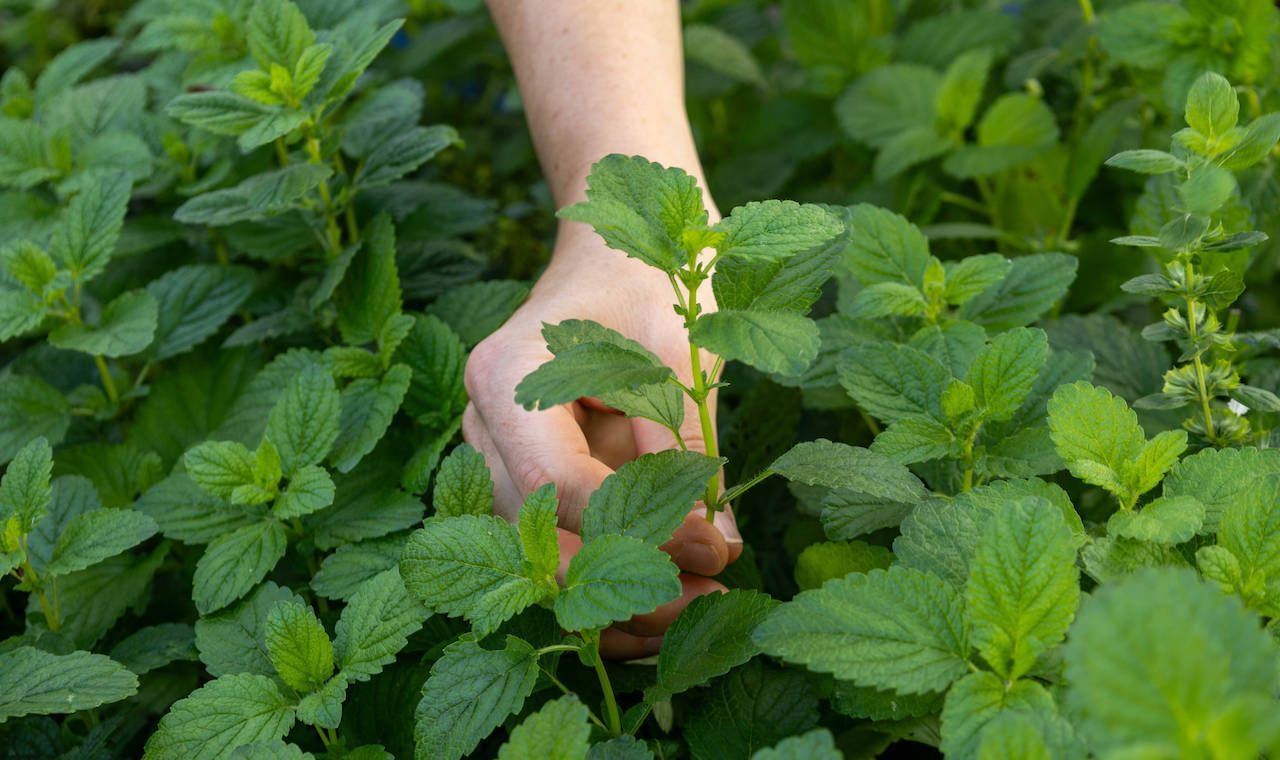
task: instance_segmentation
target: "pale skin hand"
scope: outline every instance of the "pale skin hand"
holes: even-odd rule
[[[639,455],[674,447],[672,433],[653,422],[622,418],[592,399],[533,413],[514,404],[514,388],[529,373],[552,358],[541,335],[542,324],[572,319],[592,319],[644,344],[675,370],[683,383],[691,383],[687,336],[671,305],[675,296],[666,276],[609,248],[584,224],[562,222],[552,260],[525,303],[503,327],[475,348],[467,365],[466,381],[471,400],[463,417],[464,438],[485,455],[495,481],[495,511],[514,520],[525,495],[548,482],[555,483],[560,500],[562,570],[581,544],[576,534],[587,498],[615,468]],[[513,62],[538,155],[558,207],[582,200],[590,164],[610,153],[642,155],[665,165],[681,167],[705,184],[684,110],[683,70],[678,3],[673,0],[489,0],[489,6]],[[611,628],[602,636],[602,652],[612,658],[632,658],[656,653],[664,630],[692,598],[724,587],[709,578],[739,556],[743,546],[730,512],[718,513],[713,526],[699,507],[691,514],[664,548],[681,569],[682,597],[658,609]],[[705,451],[695,408],[688,402],[682,436],[689,449]],[[699,291],[699,302],[715,308],[709,286]],[[713,222],[719,216],[708,196]]]

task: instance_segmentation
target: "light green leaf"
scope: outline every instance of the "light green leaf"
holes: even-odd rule
[[[238,442],[226,441],[206,441],[189,450],[183,457],[183,462],[188,475],[203,491],[229,501],[234,496],[245,500],[241,503],[256,504],[269,500],[274,495],[268,484],[258,484],[254,454]]]
[[[1026,162],[1035,157],[1056,142],[1059,132],[1053,113],[1038,97],[1025,93],[1009,93],[1000,97],[987,109],[977,125],[977,144],[966,146],[949,155],[942,166],[955,177],[964,178],[992,175]]]
[[[396,244],[395,229],[389,215],[384,213],[375,218],[365,229],[360,248],[339,288],[335,299],[338,312],[338,325],[344,340],[348,345],[357,346],[376,341],[386,321],[401,311],[402,295],[396,261]]]
[[[424,521],[423,527],[412,534],[403,552],[399,566],[406,588],[432,611],[466,618],[480,634],[487,634],[507,619],[540,600],[546,590],[523,574],[523,553],[516,529],[501,518],[491,515],[462,515],[453,517],[431,517]]]
[[[851,229],[849,265],[852,271],[865,286],[885,282],[894,282],[918,288],[923,286],[924,273],[930,258],[927,240],[917,227],[898,214],[867,204],[860,204],[851,208],[848,222]]]
[[[955,147],[953,140],[937,132],[933,125],[914,127],[897,134],[882,145],[873,162],[873,176],[876,182],[885,183],[912,167],[943,155]]]
[[[103,655],[80,651],[58,656],[26,645],[0,654],[0,721],[19,716],[71,713],[128,698],[137,692],[138,678],[122,665]]]
[[[406,645],[408,636],[417,631],[428,616],[427,610],[409,595],[397,571],[393,569],[380,573],[364,584],[351,596],[335,627],[334,647],[337,664],[344,678],[350,681],[364,681],[381,672],[384,667],[394,661],[396,654]]]
[[[200,659],[211,675],[218,677],[240,673],[252,673],[261,675],[274,676],[275,670],[268,656],[265,638],[267,617],[278,602],[304,603],[303,599],[288,589],[267,581],[259,586],[242,601],[218,613],[202,617],[195,622],[196,644]]]
[[[870,450],[883,455],[900,464],[910,464],[946,457],[958,442],[951,430],[937,420],[923,416],[914,416],[900,419],[886,427],[873,441]]]
[[[282,680],[293,689],[303,693],[315,691],[325,683],[334,670],[334,654],[332,644],[322,624],[308,605],[292,602],[280,602],[273,607],[267,618],[264,639],[270,661]]]
[[[41,436],[32,439],[17,452],[0,479],[0,515],[7,517],[13,516],[18,518],[21,532],[30,533],[45,515],[53,498],[51,483],[52,464],[52,450],[47,440]]]
[[[823,439],[797,444],[770,465],[769,470],[789,480],[839,490],[859,493],[903,503],[913,503],[925,497],[927,491],[917,478],[906,468],[886,457],[873,451]]]
[[[1140,172],[1146,174],[1162,174],[1175,171],[1183,167],[1183,162],[1173,155],[1162,151],[1145,149],[1123,151],[1110,157],[1105,161],[1106,165],[1126,170]]]
[[[980,734],[980,745],[977,756],[979,760],[1001,760],[1005,758],[1017,757],[1023,760],[1051,760],[1051,757],[1040,732],[1031,721],[1020,715],[1012,714],[1002,716],[989,723]]]
[[[306,724],[319,727],[337,729],[341,723],[343,702],[346,697],[348,682],[342,674],[338,674],[314,691],[304,694],[297,704],[296,711],[297,719]]]
[[[520,710],[526,698],[533,690],[538,674],[537,656],[531,645],[509,635],[502,650],[484,649],[478,642],[463,639],[446,648],[443,655],[432,667],[431,674],[423,688],[422,699],[417,708],[414,731],[418,760],[459,760],[470,752],[510,715]]]
[[[266,436],[278,449],[284,474],[288,477],[301,468],[321,462],[330,451],[340,432],[341,399],[331,374],[321,366],[310,366],[298,374],[286,387],[283,394],[272,409],[267,423]]]
[[[585,396],[600,396],[614,392],[635,390],[643,386],[667,381],[673,374],[668,367],[655,364],[647,355],[609,343],[594,342],[581,344],[563,351],[525,377],[516,388],[516,402],[528,409],[544,409],[570,402]]]
[[[222,90],[181,94],[166,106],[166,113],[184,123],[216,134],[238,137],[237,143],[242,151],[246,153],[286,135],[303,125],[308,119],[306,112],[262,103],[239,94]],[[235,87],[242,80],[237,76]]]
[[[680,592],[677,568],[666,554],[638,539],[627,536],[604,535],[587,542],[569,564],[565,578],[565,584],[555,601],[556,619],[568,631],[579,631],[602,628],[613,622],[629,619],[635,615],[651,612],[659,606],[676,598]]]
[[[966,609],[974,645],[996,672],[1013,681],[1029,671],[1041,654],[1063,641],[1081,597],[1075,561],[1076,545],[1073,536],[1057,510],[1043,500],[1012,503],[995,511],[984,530],[973,557],[966,589]]]
[[[1190,496],[1205,506],[1204,533],[1217,533],[1223,513],[1245,498],[1252,489],[1256,479],[1280,473],[1280,449],[1221,449],[1207,448],[1182,460],[1171,469],[1163,484],[1163,496],[1168,497]]]
[[[427,127],[415,126],[392,135],[377,144],[364,160],[354,180],[355,184],[363,189],[388,185],[414,171],[448,147],[462,144],[462,139],[453,127],[442,125],[434,125]]]
[[[247,270],[206,265],[192,265],[174,269],[147,285],[147,289],[156,301],[158,318],[155,336],[150,353],[157,360],[162,360],[188,351],[215,333],[236,311],[252,292],[253,278]]]
[[[292,72],[305,50],[315,43],[315,35],[311,30],[304,15],[294,3],[287,0],[261,0],[254,4],[249,15],[247,36],[250,53],[261,68],[266,71],[273,62]]]
[[[1112,536],[1140,541],[1172,545],[1189,541],[1202,527],[1205,515],[1205,507],[1192,497],[1160,497],[1147,504],[1140,511],[1120,510],[1113,514],[1107,523],[1107,533]]]
[[[1206,138],[1213,138],[1221,136],[1237,124],[1239,112],[1239,101],[1233,87],[1227,79],[1215,72],[1206,72],[1195,81],[1188,92],[1184,113],[1187,124]]]
[[[63,324],[49,334],[49,342],[57,347],[110,357],[126,356],[138,353],[145,349],[152,343],[158,323],[158,305],[155,298],[146,290],[139,289],[125,292],[114,299],[103,309],[97,324]]]
[[[807,733],[787,738],[770,748],[757,751],[751,756],[752,760],[841,760],[844,756],[836,747],[832,734],[827,729],[816,729]]]
[[[932,128],[935,117],[936,94],[941,78],[932,68],[913,64],[894,63],[876,68],[859,78],[836,102],[836,116],[842,128],[851,138],[875,147],[880,147],[898,135],[915,128]],[[824,37],[832,31],[824,28],[821,33]]]
[[[881,282],[867,287],[858,292],[851,301],[847,312],[850,316],[861,319],[871,319],[890,316],[923,316],[928,306],[925,296],[916,287],[894,282]]]
[[[947,302],[956,305],[964,304],[1006,277],[1013,265],[1012,261],[998,254],[987,254],[976,256],[969,256],[957,262],[949,262],[945,263],[945,295]]]
[[[666,272],[674,272],[685,262],[686,254],[680,243],[685,229],[705,227],[707,217],[701,191],[692,177],[678,168],[665,168],[640,157],[611,154],[594,164],[587,180],[587,201],[559,210],[559,218],[591,224],[607,245]]]
[[[1219,158],[1220,163],[1225,169],[1236,170],[1249,167],[1263,160],[1270,152],[1280,138],[1280,113],[1268,113],[1254,120],[1246,127],[1239,143],[1227,151]]]
[[[942,742],[940,747],[948,757],[977,759],[987,728],[1013,716],[1029,721],[1054,748],[1053,757],[1083,758],[1086,754],[1078,744],[1071,727],[1059,715],[1052,696],[1039,683],[1029,680],[1006,682],[989,672],[979,670],[958,681],[948,694],[942,712]]]
[[[1015,328],[999,335],[993,339],[989,347],[976,357],[967,375],[967,381],[973,387],[978,408],[984,411],[984,418],[994,421],[1008,420],[1017,412],[1029,394],[1048,356],[1049,350],[1047,337],[1042,330],[1030,328]]]
[[[689,603],[667,630],[658,660],[657,687],[666,695],[673,695],[704,684],[749,660],[759,651],[751,638],[751,633],[778,604],[766,594],[746,589],[735,589],[722,594],[714,593],[698,597]]]
[[[437,473],[432,499],[436,514],[442,516],[475,515],[491,515],[494,496],[492,479],[483,455],[466,442],[459,445],[443,460]]]
[[[211,542],[198,562],[193,579],[192,597],[201,615],[217,611],[243,596],[271,570],[285,553],[287,541],[285,528],[277,521],[268,520],[240,528]]]
[[[1243,605],[1186,569],[1143,570],[1099,589],[1084,603],[1065,650],[1066,703],[1095,751],[1103,755],[1139,745],[1162,747],[1168,757],[1208,756],[1215,741],[1213,732],[1204,730],[1241,706],[1241,700],[1260,699],[1272,704],[1277,674],[1276,644]],[[1246,735],[1238,736],[1247,744],[1232,756],[1249,757],[1260,755],[1259,746],[1249,747]]]
[[[64,92],[82,80],[117,51],[121,44],[120,40],[111,38],[98,38],[85,40],[68,46],[47,63],[37,78],[34,92],[36,100],[43,104],[49,103],[53,97]]]
[[[335,486],[329,474],[324,468],[317,465],[308,465],[297,470],[290,479],[288,485],[272,508],[272,514],[284,521],[316,512],[329,506],[334,502]]]
[[[1178,187],[1178,192],[1186,211],[1194,215],[1206,215],[1213,214],[1229,200],[1236,189],[1237,185],[1234,175],[1228,170],[1212,164],[1204,164],[1193,169],[1186,180]],[[1164,228],[1161,231],[1161,242],[1164,247],[1176,249],[1194,245],[1203,229],[1203,225],[1198,225],[1192,229],[1200,230],[1194,234],[1179,234],[1166,236]],[[1178,233],[1188,229],[1182,220],[1171,221]],[[1193,223],[1198,220],[1192,216]]]
[[[722,466],[724,460],[711,458],[696,452],[670,450],[652,454],[646,454],[626,463],[605,479],[597,490],[591,494],[583,519],[581,535],[585,541],[607,534],[630,536],[655,546],[665,543],[692,509],[696,500],[705,492],[708,481]]]
[[[748,47],[743,41],[719,28],[708,24],[692,23],[683,28],[683,44],[686,60],[696,62],[717,73],[738,81],[761,87],[765,86],[765,80],[759,64]]]
[[[49,250],[54,259],[82,283],[94,278],[104,270],[113,253],[122,228],[131,188],[130,178],[122,172],[94,172],[86,177],[82,190],[70,201],[52,235]]]
[[[43,573],[50,575],[62,575],[83,569],[135,546],[155,534],[158,527],[152,518],[141,512],[130,509],[98,509],[83,513],[72,519],[63,531],[50,561],[45,567]]]
[[[529,494],[525,499],[519,514],[518,532],[527,566],[526,575],[548,589],[556,589],[556,576],[560,563],[560,553],[557,526],[557,512],[559,504],[553,484],[548,483]]]
[[[174,704],[160,721],[155,732],[146,743],[144,760],[217,760],[230,756],[232,751],[241,745],[281,739],[287,734],[295,719],[294,709],[274,680],[262,675],[242,674],[222,677],[208,683]]]
[[[968,647],[962,600],[954,589],[932,574],[896,566],[830,581],[821,588],[800,593],[794,600],[774,610],[752,637],[766,653],[842,679],[908,694],[942,690],[968,670]]]
[[[950,130],[961,132],[971,124],[984,89],[992,59],[991,51],[980,48],[962,54],[951,62],[944,74],[937,93],[936,107],[938,119]]]
[[[877,568],[883,569],[889,567],[893,559],[891,552],[883,546],[869,544],[863,541],[842,541],[828,542],[824,541],[811,544],[802,551],[796,561],[795,576],[797,585],[802,591],[821,587],[828,580],[843,577],[853,572],[864,573]]]
[[[706,314],[699,318],[690,330],[690,341],[729,360],[738,360],[764,372],[773,372],[788,375],[797,375],[804,371],[817,355],[820,344],[818,329],[815,323],[803,315],[787,312],[741,311],[726,310]]]
[[[760,202],[753,202],[734,208],[728,216],[712,228],[726,235],[717,248],[722,255],[751,257],[788,258],[798,253],[823,246],[844,231],[845,227],[840,218],[819,206],[812,204],[799,204],[793,201],[769,200]]]
[[[1280,476],[1271,475],[1254,479],[1250,487],[1239,496],[1237,501],[1226,509],[1221,520],[1219,544],[1230,551],[1239,561],[1243,576],[1247,581],[1254,578],[1265,581],[1268,587],[1280,587],[1280,500]]]
[[[588,710],[575,695],[568,695],[547,703],[512,730],[509,739],[498,751],[498,760],[580,760],[586,758],[589,747],[588,742],[591,727],[588,721]]]
[[[385,571],[397,567],[402,550],[409,537],[403,533],[343,545],[324,559],[318,572],[313,575],[310,585],[319,596],[331,599],[347,600],[368,581]]]

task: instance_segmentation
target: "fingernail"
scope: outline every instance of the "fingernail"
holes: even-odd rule
[[[726,511],[718,511],[713,518],[713,523],[725,538],[726,542],[732,544],[742,544],[743,541],[736,525],[734,518]]]
[[[719,573],[725,563],[716,548],[709,544],[693,541],[680,544],[673,557],[677,565],[682,569],[701,574],[708,575]]]

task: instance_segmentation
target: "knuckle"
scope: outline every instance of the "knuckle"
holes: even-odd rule
[[[493,374],[497,367],[501,348],[490,340],[484,340],[473,349],[466,362],[463,375],[464,386],[469,396],[473,398],[482,393],[487,381]]]
[[[541,462],[529,457],[521,457],[509,470],[510,474],[518,489],[523,493],[529,493],[547,484],[554,482],[550,472]]]

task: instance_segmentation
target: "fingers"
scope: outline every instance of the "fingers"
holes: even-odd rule
[[[600,653],[603,658],[609,660],[634,660],[657,655],[659,651],[663,640],[662,636],[637,636],[627,633],[616,628],[609,628],[601,632],[600,647]]]
[[[617,628],[636,636],[661,636],[691,601],[697,597],[714,592],[724,593],[729,589],[712,579],[684,572],[680,576],[682,591],[680,596],[649,613],[638,615],[627,621],[617,624]]]

